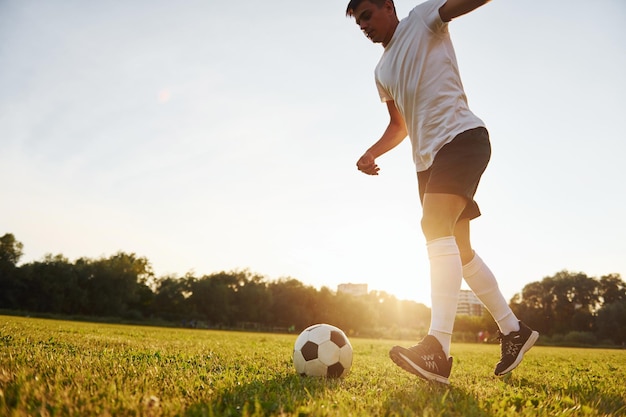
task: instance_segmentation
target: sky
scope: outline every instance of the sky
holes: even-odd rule
[[[419,222],[421,214],[409,140],[379,159],[380,175],[374,178],[356,171],[356,159],[381,136],[388,121],[386,106],[378,98],[372,74],[383,48],[370,42],[345,14],[345,2],[335,0],[295,1],[135,0],[115,2],[64,0],[0,0],[0,235],[11,233],[25,246],[21,264],[41,260],[47,254],[61,254],[69,259],[108,257],[120,251],[148,258],[156,276],[212,273],[247,269],[271,280],[293,277],[310,286],[335,288],[339,283],[367,283],[369,288],[430,305],[429,266]],[[571,1],[541,0],[496,0],[449,24],[470,106],[486,123],[492,139],[492,158],[476,196],[484,216],[472,222],[473,246],[493,271],[507,300],[527,284],[567,269],[594,277],[616,272],[626,279],[625,119],[626,99],[626,4],[623,0]],[[416,5],[416,1],[399,0],[395,3],[401,19]]]

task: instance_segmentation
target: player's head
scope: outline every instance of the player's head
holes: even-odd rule
[[[346,11],[347,16],[354,17],[357,24],[367,37],[374,43],[382,43],[384,47],[390,40],[394,32],[398,22],[395,6],[393,0],[351,0],[348,5]]]
[[[369,2],[381,8],[387,1],[392,5],[394,13],[396,12],[395,7],[393,0],[351,0],[348,5],[346,11],[347,16],[354,16],[354,11],[362,4],[360,3]]]

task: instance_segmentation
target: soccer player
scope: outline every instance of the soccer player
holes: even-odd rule
[[[470,221],[481,214],[474,197],[480,178],[490,159],[491,150],[488,132],[483,121],[470,110],[461,80],[454,50],[448,31],[449,21],[484,5],[489,0],[429,0],[416,6],[405,19],[398,20],[393,0],[350,0],[346,12],[372,42],[382,44],[384,51],[375,70],[375,80],[381,100],[386,103],[390,121],[381,137],[358,159],[357,168],[367,175],[379,175],[377,158],[397,146],[408,135],[411,141],[423,213],[421,222],[430,264],[432,315],[428,334],[417,345],[408,348],[393,346],[389,356],[400,367],[425,379],[448,384],[452,365],[450,344],[462,278],[487,308],[498,324],[502,358],[495,367],[495,375],[504,375],[519,365],[525,352],[536,342],[538,335],[515,316],[500,291],[494,275],[472,248],[470,240]]]

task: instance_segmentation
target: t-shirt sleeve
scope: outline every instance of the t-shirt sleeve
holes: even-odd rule
[[[447,0],[429,0],[416,6],[409,14],[410,17],[414,19],[418,18],[422,20],[431,31],[435,32],[443,32],[447,31],[447,23],[442,20],[438,10],[445,4]]]
[[[377,78],[376,80],[376,86],[382,103],[383,102],[384,103],[388,101],[392,101],[393,99],[389,93],[387,91],[381,84]]]

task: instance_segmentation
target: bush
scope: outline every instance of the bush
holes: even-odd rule
[[[557,333],[556,332],[550,339],[548,336],[548,341],[552,343],[553,344],[559,345],[563,344],[565,336],[563,334]]]
[[[579,331],[573,331],[568,333],[564,336],[563,341],[567,345],[593,345],[597,344],[597,338],[594,333],[589,332]]]

